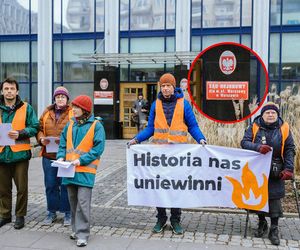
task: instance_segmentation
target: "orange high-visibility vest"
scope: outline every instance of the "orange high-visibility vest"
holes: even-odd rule
[[[43,132],[45,136],[46,134],[45,130],[46,122],[50,114],[50,110],[48,110],[45,114],[43,118]],[[74,116],[72,109],[70,110],[69,111],[68,115],[69,117],[70,122],[71,120]]]
[[[99,121],[94,121],[90,128],[78,146],[74,149],[74,146],[72,138],[72,130],[74,122],[75,121],[71,120],[67,131],[67,139],[66,156],[66,160],[68,161],[72,161],[78,159],[82,155],[88,152],[93,148],[93,144],[94,132],[96,124]],[[76,172],[84,172],[89,173],[96,174],[97,167],[99,163],[99,159],[96,159],[88,165],[86,166],[76,166],[75,171]]]
[[[280,129],[282,136],[281,154],[282,158],[285,158],[283,157],[284,149],[284,145],[287,138],[289,134],[289,126],[287,122],[284,122],[280,128]],[[252,142],[254,142],[256,136],[258,131],[259,131],[259,126],[255,123],[253,123],[252,131],[253,135],[253,136]]]
[[[154,124],[154,131],[153,142],[158,144],[179,143],[187,143],[188,137],[187,139],[188,129],[184,121],[184,100],[185,99],[181,98],[177,100],[172,120],[171,125],[169,126],[166,119],[163,108],[162,101],[158,99],[156,101],[156,112]]]
[[[26,120],[27,108],[27,104],[25,101],[24,103],[21,107],[17,109],[14,117],[12,123],[12,130],[22,130],[26,128]],[[29,137],[28,139],[20,140],[15,140],[16,145],[10,145],[11,150],[14,152],[24,151],[27,150],[31,150],[30,141]],[[4,148],[4,146],[0,146],[0,152],[2,152]],[[2,118],[0,115],[0,123],[2,123]]]

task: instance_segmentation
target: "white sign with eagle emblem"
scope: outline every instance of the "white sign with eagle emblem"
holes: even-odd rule
[[[221,54],[219,61],[219,65],[221,72],[227,75],[232,74],[236,67],[236,58],[234,54],[231,51],[227,50]]]

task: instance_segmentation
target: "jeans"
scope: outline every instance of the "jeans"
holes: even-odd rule
[[[171,208],[171,215],[170,219],[171,223],[172,221],[176,222],[180,222],[181,216],[181,209],[179,208]],[[157,207],[157,212],[158,212],[156,217],[158,218],[158,221],[160,221],[164,224],[167,220],[166,209],[167,208]]]
[[[54,213],[58,211],[66,213],[66,212],[70,212],[70,205],[69,203],[67,189],[65,185],[61,185],[61,178],[57,177],[57,173],[58,169],[55,167],[51,167],[51,160],[47,158],[43,157],[42,161],[44,173],[44,182],[46,190],[47,206],[47,210],[50,212]]]

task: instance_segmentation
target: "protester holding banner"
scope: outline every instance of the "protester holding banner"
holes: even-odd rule
[[[159,81],[161,91],[159,92],[157,100],[152,103],[151,107],[147,127],[134,138],[128,142],[128,146],[144,141],[153,136],[152,143],[163,144],[188,143],[187,136],[189,132],[195,140],[203,145],[206,145],[206,140],[199,127],[191,107],[188,101],[184,100],[182,91],[180,88],[176,88],[176,81],[174,75],[167,73],[162,75]],[[182,234],[183,230],[180,223],[181,215],[181,208],[171,208],[171,226],[175,234]],[[166,209],[167,208],[157,207],[157,222],[152,231],[156,233],[162,232],[166,225],[167,220]]]
[[[269,213],[258,212],[259,221],[257,230],[255,234],[256,237],[262,237],[268,230],[268,225],[265,217],[268,216],[271,218],[271,225],[268,237],[273,245],[279,245],[280,243],[278,225],[279,217],[282,217],[283,213],[281,202],[281,200],[285,195],[285,180],[289,180],[293,179],[295,147],[293,137],[289,129],[289,125],[281,119],[278,106],[272,102],[268,102],[261,108],[261,115],[256,118],[251,126],[246,131],[241,143],[242,148],[257,151],[263,154],[265,154],[273,150],[272,155],[272,161],[268,184],[269,198]]]
[[[72,233],[70,236],[71,239],[77,239],[77,246],[81,247],[87,245],[90,232],[90,217],[92,190],[94,185],[96,172],[100,157],[104,151],[105,137],[104,129],[101,123],[95,119],[92,113],[92,101],[90,97],[85,95],[79,95],[72,102],[72,110],[74,116],[66,126],[61,134],[59,148],[57,155],[58,161],[70,161],[75,168],[74,177],[63,177],[62,182],[63,185],[67,185],[68,194],[71,207],[71,217]]]
[[[64,214],[64,226],[69,226],[71,222],[70,206],[66,187],[61,184],[61,178],[57,176],[57,168],[51,166],[51,160],[56,160],[56,152],[52,151],[50,153],[47,147],[50,143],[50,138],[54,136],[55,143],[59,144],[59,139],[61,132],[72,116],[71,108],[68,103],[69,99],[69,92],[64,86],[60,86],[55,89],[53,97],[54,103],[46,108],[39,120],[40,128],[37,137],[38,142],[41,144],[42,148],[41,155],[42,153],[42,162],[44,174],[44,183],[46,191],[47,205],[48,214],[44,220],[42,225],[51,225],[57,218],[56,212],[59,211]]]

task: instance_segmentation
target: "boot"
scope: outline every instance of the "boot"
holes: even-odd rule
[[[268,229],[268,225],[266,220],[260,220],[258,224],[258,227],[256,232],[255,233],[255,237],[261,238],[266,233]]]
[[[268,237],[272,244],[275,245],[280,245],[279,233],[278,226],[274,225],[271,225]]]

